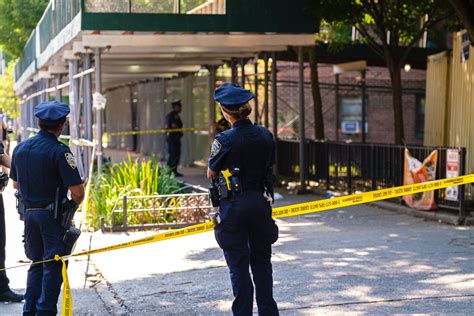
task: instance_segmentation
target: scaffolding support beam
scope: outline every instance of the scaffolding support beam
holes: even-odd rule
[[[216,70],[217,66],[212,65],[207,67],[207,68],[209,72],[208,82],[209,92],[209,98],[208,102],[209,106],[209,137],[211,140],[214,139],[216,131],[216,105],[213,96],[214,92],[216,88]]]
[[[300,141],[299,146],[299,153],[300,175],[300,180],[301,190],[305,191],[306,182],[307,178],[306,174],[307,168],[306,149],[305,126],[305,107],[304,74],[304,47],[298,47],[298,59],[299,81],[298,83],[299,91],[299,137]]]
[[[271,81],[271,93],[272,115],[272,127],[274,139],[275,147],[275,174],[278,174],[277,167],[278,169],[278,160],[277,162],[278,156],[278,106],[277,101],[278,103],[277,92],[277,66],[276,53],[272,53],[272,58]]]
[[[268,55],[269,54],[265,53],[264,58],[264,125],[267,129],[269,126],[269,82],[268,61]]]
[[[258,58],[256,58],[254,65],[254,92],[255,98],[254,103],[255,101],[254,118],[254,123],[258,124],[259,122],[259,94],[258,90],[259,88],[258,69]]]
[[[59,102],[61,102],[62,96],[62,91],[59,89],[55,89],[55,100]],[[62,77],[62,75],[61,74],[57,74],[55,80],[55,85],[56,87],[61,85]]]
[[[69,93],[70,117],[70,136],[74,139],[78,139],[80,135],[79,126],[79,118],[80,114],[78,110],[79,108],[79,89],[78,80],[74,78],[78,71],[78,60],[68,60]],[[78,170],[81,176],[85,176],[82,155],[80,151],[80,148],[73,143],[71,143],[70,146],[72,152],[76,158],[78,163]]]
[[[92,80],[91,73],[89,72],[84,75],[83,80],[83,85],[82,89],[83,97],[83,104],[82,108],[84,127],[84,135],[85,139],[89,140],[93,140],[93,124],[92,93]],[[92,153],[91,148],[87,147],[88,148],[84,148],[84,162],[85,170],[86,174],[89,174],[89,167],[91,163],[91,159]],[[82,67],[83,72],[91,69],[91,53],[85,53],[82,57]]]
[[[102,136],[103,134],[103,109],[97,107],[96,112],[96,117],[97,139],[97,146],[96,150],[97,162],[98,173],[100,176],[102,172],[103,152]],[[94,48],[95,62],[95,89],[96,93],[102,93],[102,73],[101,52],[102,48]]]

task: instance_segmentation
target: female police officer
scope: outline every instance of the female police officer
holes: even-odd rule
[[[208,179],[219,179],[219,190],[221,198],[220,205],[220,222],[215,229],[215,237],[224,254],[230,273],[234,297],[232,309],[234,315],[251,315],[253,307],[253,286],[249,271],[249,264],[252,272],[259,315],[278,315],[277,305],[273,298],[273,287],[271,257],[271,245],[278,239],[278,229],[271,215],[271,204],[273,192],[273,180],[272,167],[274,163],[274,146],[272,134],[262,127],[252,124],[248,117],[251,112],[248,102],[255,97],[251,92],[231,83],[224,83],[214,92],[214,100],[220,103],[224,117],[232,124],[232,128],[217,135],[212,145],[208,171]]]

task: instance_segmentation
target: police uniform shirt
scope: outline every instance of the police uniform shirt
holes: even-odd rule
[[[174,111],[172,111],[166,115],[166,128],[169,129],[178,129],[183,127],[183,124],[180,117],[178,113]],[[169,134],[168,132],[168,137],[174,139],[178,139],[182,137],[183,133],[181,132],[170,132]]]
[[[27,207],[33,208],[37,208],[46,206],[54,201],[56,197],[56,192],[59,187],[60,198],[65,198],[69,187],[76,185],[82,184],[82,180],[77,169],[76,161],[68,146],[59,141],[54,135],[45,131],[40,131],[37,135],[19,144],[15,149],[12,156],[10,178],[17,182],[19,185],[20,196]]]
[[[246,119],[235,122],[231,129],[221,133],[216,136],[211,148],[211,152],[209,162],[209,168],[216,172],[220,171],[226,168],[231,164],[241,168],[243,179],[246,183],[255,181],[257,182],[265,177],[274,163],[274,148],[273,137],[271,133],[263,127],[252,124],[250,120]]]

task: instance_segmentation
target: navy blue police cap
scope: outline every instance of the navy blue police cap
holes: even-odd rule
[[[215,90],[214,95],[214,100],[218,102],[223,106],[230,109],[235,109],[245,104],[249,101],[255,97],[254,94],[238,85],[228,82],[221,84],[221,86]]]
[[[56,101],[45,101],[37,105],[34,109],[34,115],[44,123],[55,124],[64,122],[67,116],[70,112],[69,105]]]

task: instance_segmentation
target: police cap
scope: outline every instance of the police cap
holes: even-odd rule
[[[214,95],[214,100],[220,103],[225,108],[233,109],[237,108],[246,103],[255,97],[254,94],[238,85],[228,82],[221,84],[221,86],[215,90]]]
[[[181,101],[182,100],[176,100],[171,103],[172,107],[177,106],[177,105],[182,106]]]
[[[37,105],[34,109],[34,115],[44,123],[49,124],[55,124],[64,122],[67,116],[70,112],[69,105],[56,101],[45,101]]]

